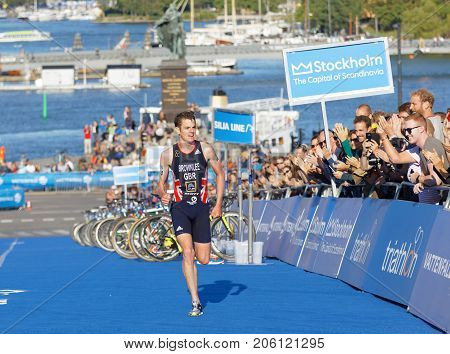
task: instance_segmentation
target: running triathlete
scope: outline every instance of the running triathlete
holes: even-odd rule
[[[223,168],[213,148],[209,143],[196,141],[196,120],[193,112],[185,111],[177,115],[175,119],[175,130],[179,137],[178,143],[163,151],[160,160],[160,167],[159,194],[164,205],[168,205],[172,201],[170,210],[176,237],[182,249],[183,258],[182,263],[183,272],[192,300],[192,309],[187,315],[192,316],[199,316],[203,314],[203,309],[198,295],[197,270],[194,261],[195,257],[199,263],[206,264],[210,263],[211,244],[210,217],[215,218],[220,217],[222,213],[221,208],[225,181]],[[208,179],[208,162],[217,176],[217,202],[210,215],[209,208],[207,187]],[[166,185],[169,169],[172,171],[174,184],[173,189],[173,196],[167,193]]]

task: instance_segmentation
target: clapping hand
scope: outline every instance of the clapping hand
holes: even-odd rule
[[[392,125],[394,132],[395,136],[399,137],[403,137],[403,135],[401,131],[402,124],[402,120],[397,114],[393,114],[391,119],[390,121]]]
[[[335,132],[341,142],[348,140],[348,129],[341,124],[342,123],[336,123],[335,126],[334,132]]]
[[[348,170],[349,168],[349,166],[343,162],[341,161],[336,161],[333,165],[335,169],[335,170],[344,172]]]
[[[341,179],[343,175],[343,172],[341,171],[335,171],[333,174],[333,176],[337,179]]]
[[[322,149],[323,153],[323,154],[326,160],[329,160],[331,158],[331,154],[330,149],[329,151],[327,147],[325,147]]]
[[[386,120],[382,115],[379,119],[378,124],[389,137],[391,137],[395,135],[394,129],[392,124],[389,123],[391,122],[386,121]]]
[[[360,160],[358,158],[354,157],[346,157],[347,162],[353,167],[357,169],[359,169],[361,166]]]
[[[446,171],[444,165],[444,158],[442,155],[441,159],[434,148],[432,152],[425,150],[423,150],[423,154],[426,159],[437,169],[445,173]]]

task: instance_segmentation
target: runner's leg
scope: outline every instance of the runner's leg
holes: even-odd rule
[[[211,243],[200,243],[196,242],[194,243],[195,249],[195,255],[197,259],[200,263],[205,265],[209,263],[210,259],[211,247]]]
[[[183,251],[182,253],[183,257],[182,264],[183,273],[186,280],[187,285],[191,295],[192,301],[199,301],[198,291],[197,274],[197,269],[194,260],[195,254],[193,246],[192,235],[184,233],[176,237]]]

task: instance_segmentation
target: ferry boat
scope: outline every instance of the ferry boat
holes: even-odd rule
[[[49,32],[41,32],[37,30],[25,30],[23,31],[16,31],[4,32],[0,33],[0,43],[11,42],[22,42],[43,41],[48,41],[53,40]]]

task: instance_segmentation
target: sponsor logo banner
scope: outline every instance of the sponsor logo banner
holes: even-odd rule
[[[268,239],[267,244],[264,245],[263,254],[270,257],[274,257],[279,258],[281,254],[279,254],[281,243],[281,235],[283,231],[283,227],[285,223],[289,216],[289,212],[284,206],[285,200],[271,200],[267,202],[266,211],[263,220],[267,220],[267,223],[261,223],[260,227],[264,228],[264,227],[268,228]]]
[[[321,242],[318,251],[316,260],[313,268],[313,272],[332,277],[337,277],[347,246],[353,231],[360,211],[362,206],[362,199],[337,199],[333,212],[321,236]]]
[[[386,200],[372,199],[369,198],[364,200],[357,220],[345,253],[339,273],[338,278],[357,288],[362,289],[364,280],[368,273],[368,268],[383,221],[386,214],[389,209],[390,201]]]
[[[3,188],[1,189],[0,190],[0,209],[13,209],[22,207],[25,204],[24,191],[19,189],[9,189]]]
[[[304,47],[293,49],[287,49],[283,51],[286,80],[290,105],[310,103],[342,99],[393,93],[394,89],[387,40],[386,38],[378,38],[365,40]]]
[[[316,211],[312,219],[300,256],[297,266],[308,271],[313,271],[314,266],[319,249],[328,222],[332,214],[336,202],[336,198],[321,198]]]
[[[417,276],[410,299],[408,311],[415,315],[440,328],[448,333],[450,330],[450,233],[450,212],[445,210],[439,210],[431,232],[425,252],[419,267]]]
[[[282,235],[282,240],[279,253],[280,260],[296,266],[298,261],[299,256],[303,247],[305,238],[309,228],[310,224],[318,205],[320,198],[316,197],[308,198],[298,197],[294,197],[295,203],[292,207]]]
[[[251,145],[255,144],[255,118],[253,114],[245,112],[241,112],[221,109],[215,109],[214,113],[213,128],[213,134],[214,140],[226,143],[230,143],[247,145]]]
[[[389,209],[384,218],[382,226],[372,255],[363,285],[363,290],[406,305],[409,300],[420,265],[425,255],[425,250],[431,230],[439,208],[434,205],[423,204],[399,201],[390,201]]]
[[[6,174],[2,176],[2,188],[11,188],[15,187],[22,188],[26,190],[66,189],[79,189],[88,187],[110,187],[113,183],[113,174],[110,172],[97,172],[93,174],[85,172],[76,172],[60,173],[56,172],[54,173],[15,174]]]

